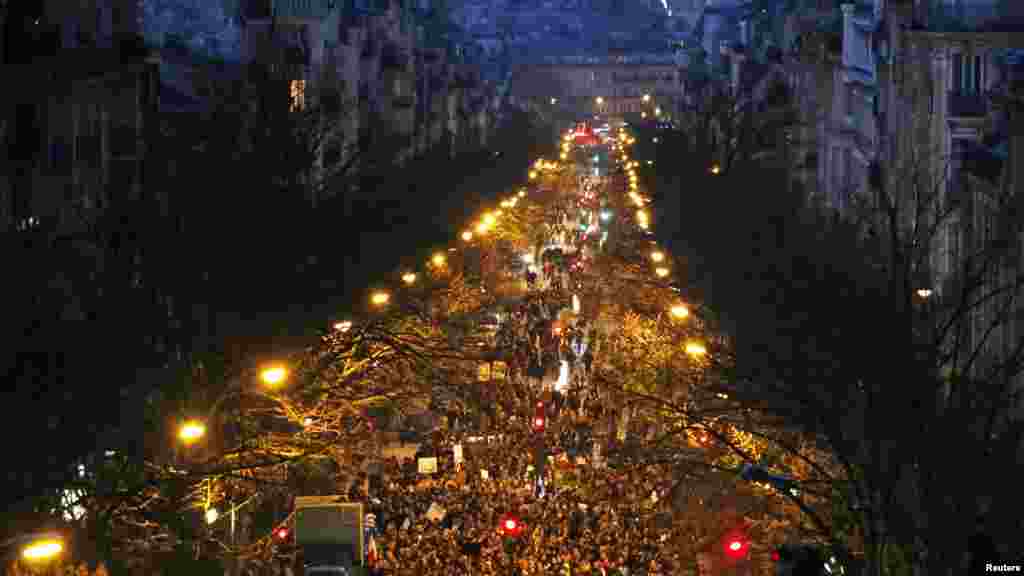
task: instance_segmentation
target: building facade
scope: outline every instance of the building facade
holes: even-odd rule
[[[633,114],[669,115],[677,109],[682,96],[681,69],[672,62],[659,64],[628,63],[570,64],[536,64],[517,67],[514,71],[512,80],[513,92],[518,99],[532,102],[538,106],[559,106],[600,115],[621,116]]]
[[[991,245],[998,226],[997,215],[1007,209],[1006,200],[1015,196],[1024,183],[1018,176],[1024,159],[1015,150],[1013,115],[1006,112],[1020,87],[1020,56],[1024,43],[1024,20],[999,11],[1010,5],[989,0],[967,2],[870,0],[843,4],[838,11],[814,2],[789,17],[789,26],[800,41],[785,53],[785,68],[800,120],[793,128],[794,174],[812,197],[841,214],[853,209],[854,202],[870,202],[881,192],[901,203],[907,215],[914,203],[928,206],[919,217],[937,226],[929,241],[927,264],[915,280],[930,297],[950,296],[968,255]],[[973,309],[963,331],[965,348],[981,344],[983,358],[1004,358],[1011,352],[1008,344],[1021,336],[1020,321],[1015,313],[993,334],[987,328],[1009,310],[1021,309],[1019,293]],[[1024,262],[1007,260],[1004,271],[984,281],[993,289],[1014,275]],[[911,227],[919,222],[908,215],[900,225]],[[980,362],[978,370],[990,369],[992,363]]]
[[[410,5],[384,0],[375,4],[336,2],[332,0],[262,0],[252,3],[243,38],[243,64],[281,62],[297,106],[318,106],[327,97],[343,103],[338,112],[347,128],[347,149],[376,142],[392,141],[400,143],[400,160],[441,144],[448,145],[452,154],[461,149],[486,145],[491,108],[484,93],[487,87],[473,66],[459,62],[460,47],[441,42],[425,24],[431,8],[430,3]]]
[[[146,154],[146,135],[153,125],[157,96],[158,62],[142,43],[138,25],[138,6],[135,0],[94,0],[82,3],[45,2],[35,14],[14,10],[15,3],[6,11],[3,74],[6,81],[22,89],[4,91],[1,139],[9,161],[0,176],[0,231],[32,229],[45,220],[70,231],[84,224],[108,207],[140,199],[146,194],[143,184]]]

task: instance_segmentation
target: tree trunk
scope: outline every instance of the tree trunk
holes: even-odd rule
[[[883,499],[877,491],[871,491],[869,510],[864,513],[864,544],[865,560],[863,576],[882,576],[886,573],[884,567],[885,561],[885,551],[887,539],[884,520],[881,511],[881,504]]]

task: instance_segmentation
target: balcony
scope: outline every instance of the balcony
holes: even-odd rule
[[[983,95],[975,93],[955,92],[948,92],[947,106],[948,116],[952,118],[984,118],[987,113],[987,104]]]

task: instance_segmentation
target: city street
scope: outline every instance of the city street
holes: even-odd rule
[[[538,246],[515,256],[524,264],[498,272],[519,273],[528,286],[526,294],[507,303],[493,341],[507,369],[501,379],[483,381],[496,395],[479,415],[449,411],[441,433],[418,447],[384,446],[383,453],[387,459],[380,490],[369,493],[375,524],[368,562],[380,574],[401,574],[410,567],[418,572],[436,573],[455,564],[465,574],[506,574],[514,564],[519,574],[608,574],[641,573],[653,575],[679,574],[669,530],[653,521],[655,508],[668,486],[629,470],[609,468],[607,459],[618,456],[620,414],[609,394],[589,378],[595,362],[601,362],[602,335],[596,325],[602,278],[592,267],[609,246],[610,205],[622,205],[627,161],[614,153],[615,138],[600,145],[607,162],[595,162],[588,145],[586,155],[567,139],[563,150],[582,161],[558,168],[579,175],[543,197],[542,211],[550,220],[540,223],[547,232]],[[437,473],[421,474],[413,457],[438,459]],[[554,170],[541,161],[534,170]],[[635,226],[646,227],[646,218],[640,217]],[[529,193],[521,201],[532,202]]]

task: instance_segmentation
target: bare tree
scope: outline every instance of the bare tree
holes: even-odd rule
[[[687,264],[688,290],[722,316],[735,352],[737,397],[826,440],[851,482],[845,500],[862,522],[870,574],[878,574],[890,548],[902,548],[916,566],[930,574],[945,574],[960,567],[980,494],[995,495],[994,511],[1007,506],[1000,477],[976,474],[975,470],[1015,468],[1021,430],[1008,416],[1018,401],[1015,385],[1020,372],[1022,342],[1016,325],[1020,279],[1018,248],[1021,223],[1013,177],[994,187],[950,185],[947,159],[937,158],[933,150],[917,150],[876,182],[868,194],[847,195],[851,208],[841,213],[809,202],[789,189],[785,171],[752,161],[753,154],[738,152],[732,157],[749,158],[712,175],[700,143],[676,164],[690,194],[680,194],[676,251]],[[701,127],[717,121],[711,117],[698,120]],[[955,446],[958,462],[948,456]],[[1003,174],[1014,175],[1009,162]]]

